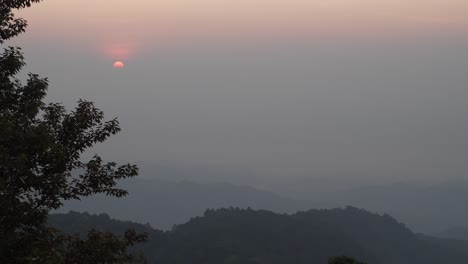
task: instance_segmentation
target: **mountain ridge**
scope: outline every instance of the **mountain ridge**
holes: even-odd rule
[[[450,239],[441,239],[414,233],[405,225],[389,215],[372,213],[353,207],[330,209],[315,209],[289,214],[280,214],[265,210],[244,209],[232,207],[219,209],[207,209],[202,216],[197,216],[182,224],[174,226],[170,231],[155,230],[148,225],[136,225],[141,231],[150,233],[150,241],[138,248],[145,252],[150,263],[197,264],[227,263],[232,264],[269,263],[273,264],[288,263],[325,263],[330,256],[349,255],[372,264],[438,264],[442,263],[463,264],[468,262],[468,243]],[[134,223],[118,221],[121,226],[118,230],[114,224],[104,224],[116,220],[104,215],[81,214],[74,212],[73,216],[90,225],[76,225],[71,221],[57,221],[67,215],[51,215],[50,223],[60,229],[62,225],[68,225],[67,232],[75,232],[82,233],[99,225],[88,220],[96,217],[102,220],[99,230],[104,231],[123,230],[123,226],[132,227]]]

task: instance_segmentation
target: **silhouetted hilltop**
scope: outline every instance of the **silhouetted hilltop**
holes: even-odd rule
[[[351,255],[363,260],[367,260],[373,263],[378,263],[376,258],[371,253],[366,251],[349,235],[331,225],[325,224],[319,219],[314,221],[295,215],[278,214],[262,210],[258,211],[246,209],[229,208],[231,209],[207,210],[203,217],[197,217],[185,224],[178,226],[170,233],[164,250],[159,257],[163,263],[285,263],[326,263],[329,257],[337,255]],[[204,252],[202,255],[196,252]]]
[[[126,230],[132,229],[140,233],[145,233],[148,235],[149,241],[145,243],[135,245],[130,250],[134,252],[143,252],[146,256],[151,256],[151,253],[155,247],[159,247],[158,242],[162,240],[163,232],[152,228],[149,224],[141,224],[128,221],[122,221],[113,219],[108,215],[103,213],[101,214],[93,214],[70,211],[68,214],[55,214],[49,215],[48,223],[49,225],[58,229],[67,234],[79,234],[85,238],[89,231],[93,229],[102,232],[110,232],[122,237]]]
[[[212,210],[206,210],[203,216],[195,217],[186,223],[176,226],[170,231],[164,232],[153,230],[150,226],[112,220],[108,216],[73,213],[51,216],[50,224],[71,232],[83,232],[89,228],[99,228],[103,230],[120,232],[127,228],[133,228],[150,233],[150,240],[144,245],[143,249],[150,263],[195,264],[218,264],[223,263],[236,264],[263,263],[274,264],[295,263],[300,264],[325,263],[329,257],[339,255],[349,255],[372,264],[438,264],[442,263],[463,264],[468,263],[468,243],[460,241],[434,238],[416,234],[390,216],[374,214],[352,207],[342,209],[322,210],[311,210],[290,215],[273,213],[272,211],[233,208]],[[79,225],[71,218],[79,218]]]
[[[146,232],[148,233],[159,232],[151,227],[149,224],[145,224],[145,225],[128,221],[122,221],[113,219],[108,215],[104,213],[100,214],[90,214],[86,212],[82,213],[71,211],[66,214],[55,214],[49,215],[48,223],[51,226],[59,228],[62,232],[70,234],[84,234],[92,229],[104,232],[111,232],[117,234],[122,234],[129,229],[133,229],[139,232]]]
[[[438,234],[450,227],[458,227],[467,228],[468,211],[459,209],[455,204],[468,207],[468,183],[463,181],[428,185],[408,184],[376,185],[333,189],[331,186],[341,186],[337,182],[303,181],[285,180],[277,183],[277,187],[269,186],[261,188],[225,183],[199,183],[181,180],[181,181],[154,179],[133,179],[129,181],[120,182],[120,186],[130,192],[129,196],[116,200],[111,197],[95,196],[76,201],[67,202],[62,212],[71,210],[83,212],[98,213],[105,212],[119,219],[140,222],[148,222],[156,228],[168,230],[175,224],[181,224],[187,222],[192,216],[201,216],[206,208],[218,208],[235,207],[261,209],[269,210],[280,213],[290,213],[311,208],[332,208],[351,205],[374,212],[390,214],[403,222],[414,231],[429,234]],[[201,174],[193,171],[192,178],[197,179]],[[294,193],[296,197],[290,196]]]
[[[202,184],[186,181],[179,182],[160,180],[133,179],[129,181],[123,181],[120,185],[123,189],[128,190],[130,195],[121,199],[99,195],[77,201],[66,202],[64,209],[83,212],[98,213],[105,212],[119,219],[141,222],[149,222],[154,228],[169,230],[175,224],[181,224],[187,222],[192,216],[201,216],[207,208],[223,208],[232,206],[246,208],[264,209],[284,213],[282,212],[292,213],[302,209],[311,208],[312,203],[303,203],[277,195],[273,193],[249,187],[224,183]]]

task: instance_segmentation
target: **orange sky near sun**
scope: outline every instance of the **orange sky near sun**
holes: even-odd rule
[[[145,46],[147,41],[176,41],[180,39],[200,38],[211,39],[248,36],[276,36],[301,35],[338,36],[361,35],[365,36],[394,34],[404,36],[442,32],[450,32],[456,34],[466,34],[468,30],[468,1],[463,0],[297,0],[80,0],[47,0],[21,12],[31,23],[32,34],[43,35],[51,34],[56,36],[93,42],[106,46],[108,52],[121,55],[115,56],[123,59],[140,46]]]

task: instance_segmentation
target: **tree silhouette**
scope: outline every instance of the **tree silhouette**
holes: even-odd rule
[[[97,155],[88,161],[82,161],[81,154],[96,144],[119,132],[120,128],[116,118],[105,122],[103,112],[96,108],[92,102],[81,100],[73,111],[69,112],[59,103],[44,104],[44,100],[48,86],[48,80],[31,73],[24,85],[16,76],[25,64],[23,55],[20,48],[8,47],[0,57],[0,263],[38,263],[52,262],[63,263],[65,257],[71,259],[93,249],[98,250],[103,258],[110,260],[123,259],[128,262],[133,259],[131,255],[126,255],[126,248],[134,243],[144,240],[145,236],[129,231],[121,241],[113,235],[91,232],[87,240],[81,240],[77,237],[68,237],[46,226],[47,217],[49,212],[62,206],[64,200],[77,199],[99,193],[117,197],[125,196],[127,192],[116,187],[117,180],[138,176],[138,167],[128,164],[120,166],[113,162],[106,163]],[[25,31],[27,24],[26,20],[14,17],[13,10],[28,7],[41,0],[1,0],[0,5],[0,44]],[[122,258],[111,258],[118,255]],[[90,250],[83,251],[84,247]],[[113,263],[119,261],[107,261]]]
[[[353,258],[345,256],[340,256],[338,257],[333,257],[329,259],[328,264],[365,264],[367,263],[357,261]]]

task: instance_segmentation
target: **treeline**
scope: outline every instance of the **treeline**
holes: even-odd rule
[[[265,263],[272,264],[295,263],[299,264],[326,263],[334,256],[352,256],[361,261],[371,264],[393,264],[468,263],[468,244],[464,242],[431,238],[415,234],[403,225],[388,215],[378,215],[356,208],[348,207],[344,209],[322,210],[312,210],[291,215],[273,213],[269,211],[233,208],[206,211],[204,216],[193,218],[185,224],[176,226],[169,232],[158,231],[149,226],[113,220],[107,215],[92,215],[73,212],[65,215],[50,215],[50,224],[68,232],[86,233],[90,229],[120,233],[127,229],[133,229],[149,234],[149,241],[131,250],[142,250],[149,263],[196,264],[254,264]],[[350,263],[351,259],[335,259],[336,263]]]

